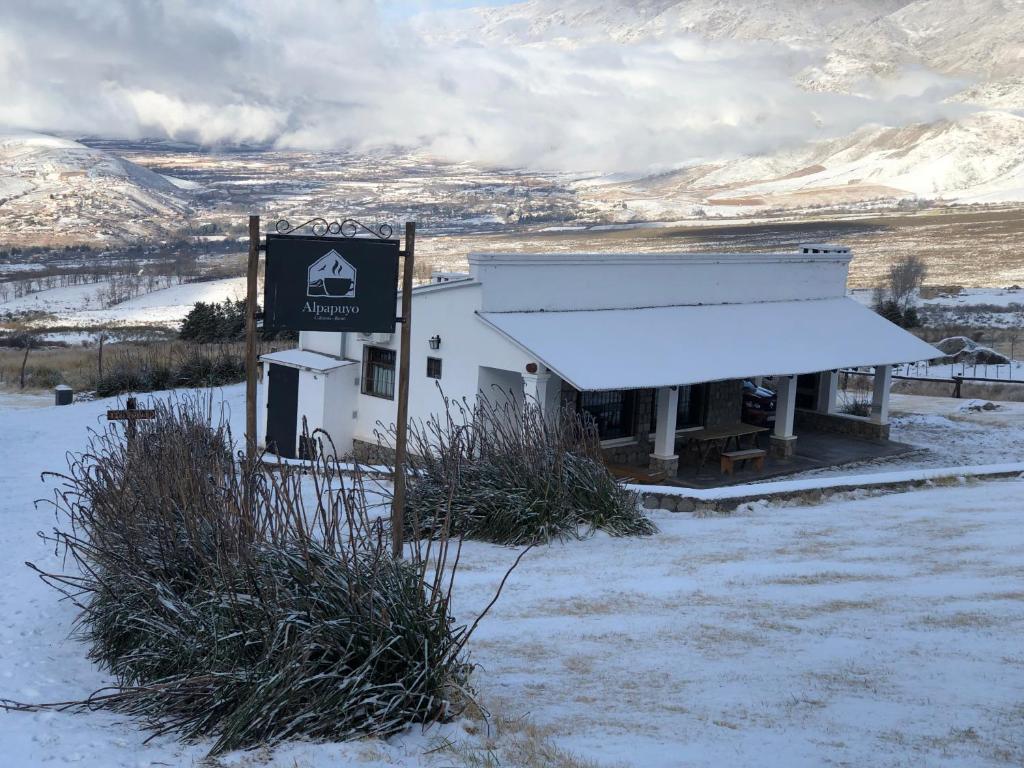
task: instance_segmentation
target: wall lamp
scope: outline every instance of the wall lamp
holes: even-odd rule
[[[438,350],[441,345],[441,338],[439,335],[435,335],[428,340],[429,345],[430,349],[434,350]]]

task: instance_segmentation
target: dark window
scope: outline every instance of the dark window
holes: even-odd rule
[[[705,419],[705,409],[707,385],[703,384],[679,387],[676,428],[679,429],[703,426]]]
[[[396,355],[395,351],[376,347],[364,346],[363,351],[363,378],[362,393],[369,395],[389,399],[394,399],[395,382]]]
[[[595,420],[600,439],[605,440],[626,437],[632,434],[635,396],[633,392],[615,391],[603,391],[601,392],[583,392],[579,394],[578,405],[579,410],[588,414]]]
[[[435,379],[442,379],[442,362],[441,358],[427,357],[427,377]]]
[[[818,391],[821,374],[817,373],[811,374],[802,374],[797,377],[796,391],[796,407],[803,409],[815,409],[818,404]]]

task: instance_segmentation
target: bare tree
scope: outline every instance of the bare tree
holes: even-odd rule
[[[16,335],[12,338],[13,346],[24,348],[24,354],[20,372],[20,389],[25,389],[25,377],[28,357],[31,348],[39,346],[41,340],[39,336],[29,332],[24,332]]]
[[[904,257],[890,266],[887,277],[887,288],[890,298],[904,311],[909,307],[916,291],[920,289],[927,274],[927,266],[919,256],[911,254]]]

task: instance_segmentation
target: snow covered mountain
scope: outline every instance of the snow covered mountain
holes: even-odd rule
[[[68,140],[42,134],[23,133],[0,133],[0,225],[5,233],[5,242],[40,244],[70,240],[80,241],[94,237],[118,241],[154,236],[181,223],[192,207],[188,183],[170,179],[106,152]],[[81,229],[84,236],[64,238],[59,233]]]
[[[437,41],[482,40],[519,44],[556,43],[567,45],[606,40],[622,43],[666,39],[687,35],[707,40],[771,41],[796,49],[819,49],[826,53],[825,65],[807,70],[804,79],[808,86],[829,90],[853,90],[865,75],[883,76],[908,66],[921,66],[942,74],[976,77],[986,81],[1024,75],[1024,0],[529,0],[517,4],[430,16],[420,28]]]
[[[437,41],[484,40],[509,45],[576,47],[602,41],[620,44],[690,37],[708,41],[772,41],[798,54],[811,53],[818,61],[801,70],[795,80],[805,90],[848,94],[868,100],[910,89],[919,97],[935,83],[961,90],[945,97],[945,103],[963,105],[959,113],[931,123],[868,124],[848,135],[768,155],[707,163],[625,185],[612,185],[594,191],[608,200],[635,206],[629,217],[684,216],[693,210],[739,213],[769,207],[851,204],[877,200],[921,199],[972,202],[1024,201],[1024,0],[635,0],[529,0],[514,5],[447,14],[431,31]]]
[[[800,208],[847,205],[868,201],[916,198],[926,200],[991,203],[1024,200],[1024,117],[998,111],[977,112],[959,120],[898,128],[868,127],[840,139],[821,142],[772,156],[741,159],[730,163],[711,164],[641,180],[619,189],[619,198],[628,200],[627,188],[635,192],[637,199],[685,199],[688,206],[703,206],[719,214],[763,208]]]

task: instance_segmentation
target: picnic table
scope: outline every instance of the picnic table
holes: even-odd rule
[[[768,427],[758,426],[742,423],[736,424],[717,427],[696,429],[687,431],[677,436],[677,440],[682,441],[684,449],[693,448],[697,456],[697,467],[696,471],[697,475],[713,452],[719,455],[730,450],[730,443],[734,444],[734,450],[741,450],[741,441],[749,437],[751,443],[756,443],[757,437],[761,434],[769,431]]]

